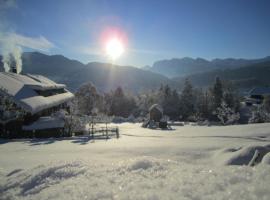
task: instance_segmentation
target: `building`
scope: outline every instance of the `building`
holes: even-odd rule
[[[263,103],[264,98],[270,95],[270,87],[259,87],[252,89],[245,98],[245,101],[246,105],[260,104]]]
[[[62,108],[66,107],[67,102],[71,100],[74,96],[72,93],[67,90],[65,85],[56,83],[41,75],[34,75],[28,74],[24,75],[10,72],[0,72],[0,93],[2,101],[5,97],[10,101],[9,106],[3,106],[3,101],[0,110],[0,131],[3,136],[14,138],[15,137],[38,137],[55,136],[59,135],[59,131],[64,128],[64,122],[51,115]]]
[[[162,120],[163,114],[163,110],[161,106],[157,104],[155,104],[151,106],[149,110],[149,114],[150,120],[152,120],[156,122],[160,122],[161,118]]]

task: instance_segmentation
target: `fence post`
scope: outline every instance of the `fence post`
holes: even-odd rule
[[[116,136],[118,140],[119,137],[119,130],[117,126],[116,131]]]

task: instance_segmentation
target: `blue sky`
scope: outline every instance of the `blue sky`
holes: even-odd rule
[[[116,27],[127,34],[128,42],[125,54],[115,61],[117,64],[138,66],[151,65],[156,61],[162,59],[169,59],[175,57],[202,57],[207,59],[233,57],[240,58],[258,58],[270,55],[270,1],[264,0],[121,0],[42,0],[12,0],[14,5],[4,9],[0,7],[2,22],[2,32],[12,32],[27,38],[42,38],[52,45],[44,53],[51,54],[61,54],[67,57],[81,61],[85,63],[94,61],[109,62],[107,58],[100,53],[99,37],[105,27]],[[34,50],[33,46],[29,48],[23,50]]]

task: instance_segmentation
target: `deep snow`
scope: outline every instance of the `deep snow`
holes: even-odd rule
[[[270,124],[239,125],[222,127],[214,126],[210,127],[185,125],[186,126],[176,126],[170,131],[153,130],[141,128],[139,124],[119,124],[121,139],[91,140],[87,137],[80,137],[57,140],[53,139],[41,140],[20,140],[14,141],[0,140],[0,199],[125,199],[240,199],[270,199],[270,192],[269,188],[270,180],[270,155],[269,151],[270,133]],[[260,151],[259,164],[254,167],[247,166],[253,157],[256,150]]]

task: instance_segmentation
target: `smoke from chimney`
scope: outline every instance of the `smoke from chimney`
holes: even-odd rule
[[[11,63],[10,59],[12,59],[11,56],[14,58],[16,67],[17,73],[21,73],[22,69],[22,61],[21,57],[22,53],[22,48],[24,47],[40,51],[47,51],[55,45],[49,41],[45,38],[41,36],[36,38],[28,37],[14,33],[1,33],[1,29],[0,32],[0,52],[3,56],[2,61],[4,65],[5,72],[9,72],[11,69],[10,63]]]
[[[18,73],[21,73],[22,69],[21,49],[21,47],[14,45],[9,45],[9,48],[6,48],[6,50],[3,54],[3,56],[2,61],[4,65],[4,69],[6,72],[10,72],[10,71]]]

